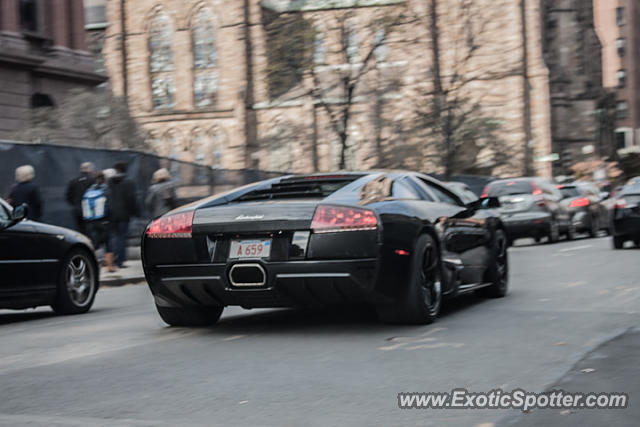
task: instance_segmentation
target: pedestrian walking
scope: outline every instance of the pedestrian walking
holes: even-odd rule
[[[72,213],[74,220],[76,230],[84,234],[87,234],[86,224],[83,218],[82,206],[81,205],[83,196],[89,187],[95,183],[95,170],[94,165],[90,162],[83,162],[80,167],[80,175],[69,182],[65,194],[67,203],[72,207]]]
[[[175,191],[175,186],[171,179],[171,176],[169,172],[166,168],[162,168],[153,173],[152,184],[149,188],[145,201],[145,205],[152,218],[156,218],[177,207],[177,203]]]
[[[30,165],[24,165],[17,168],[15,172],[15,177],[16,183],[11,190],[7,201],[15,208],[16,207],[26,203],[29,209],[27,218],[36,221],[42,217],[43,211],[43,203],[38,186],[33,181],[35,178],[35,169]]]
[[[126,257],[126,251],[129,225],[131,218],[140,216],[136,196],[136,191],[134,182],[127,178],[127,164],[123,162],[119,162],[114,165],[116,173],[108,182],[109,194],[109,218],[111,238],[112,243],[111,246],[114,252],[114,261],[117,267],[124,268],[124,264]]]
[[[106,267],[109,272],[115,272],[114,259],[114,255],[111,246],[109,219],[109,189],[104,172],[98,172],[95,177],[95,183],[88,188],[83,197],[82,202],[82,213],[88,234],[91,239],[95,249],[98,251],[104,247],[104,262]]]

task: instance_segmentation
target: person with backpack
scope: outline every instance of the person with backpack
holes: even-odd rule
[[[95,178],[95,183],[90,186],[84,194],[81,201],[82,213],[82,218],[86,226],[88,234],[91,239],[95,249],[97,250],[104,246],[105,250],[104,262],[106,267],[109,272],[115,272],[114,259],[109,230],[109,188],[107,184],[105,174],[99,171]]]

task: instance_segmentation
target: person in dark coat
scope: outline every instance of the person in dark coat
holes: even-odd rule
[[[80,171],[80,175],[69,182],[65,194],[67,203],[72,206],[72,212],[76,228],[76,230],[84,234],[88,232],[85,221],[83,219],[81,203],[83,196],[89,187],[93,185],[95,181],[94,174],[95,173],[93,164],[89,162],[81,163]]]
[[[152,184],[149,188],[145,202],[146,207],[152,218],[157,218],[177,207],[177,201],[174,184],[171,180],[171,176],[169,172],[165,167],[154,172],[152,179]]]
[[[25,203],[28,205],[28,214],[27,218],[33,220],[37,221],[42,217],[43,211],[43,204],[39,189],[37,185],[33,181],[35,177],[35,169],[30,165],[24,165],[16,168],[15,175],[16,183],[12,189],[7,200],[14,208]]]
[[[132,217],[138,217],[139,213],[138,204],[136,198],[136,190],[134,182],[126,177],[127,164],[123,162],[119,162],[114,165],[116,173],[109,181],[109,221],[111,230],[112,244],[111,246],[114,252],[114,260],[117,267],[124,268],[124,264],[126,257],[126,252],[129,224]]]

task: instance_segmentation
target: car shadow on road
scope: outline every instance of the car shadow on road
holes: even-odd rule
[[[378,320],[374,308],[362,305],[352,306],[337,306],[314,309],[304,308],[279,309],[264,311],[253,312],[249,310],[226,315],[214,326],[199,330],[204,333],[241,335],[259,332],[279,334],[294,333],[323,334],[348,333],[376,333],[402,330],[404,332],[432,327],[446,322],[464,311],[483,303],[487,299],[471,295],[466,295],[445,302],[442,308],[440,318],[434,323],[430,325],[412,325],[386,324]]]
[[[57,316],[53,311],[21,311],[17,312],[0,312],[0,325],[4,325],[16,323],[46,319]]]

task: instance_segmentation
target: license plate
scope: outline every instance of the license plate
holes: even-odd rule
[[[239,259],[246,258],[269,258],[271,247],[271,239],[265,239],[263,240],[232,240],[230,248],[229,258]]]

